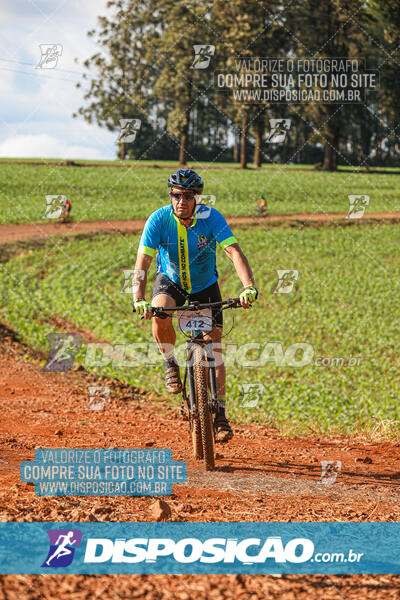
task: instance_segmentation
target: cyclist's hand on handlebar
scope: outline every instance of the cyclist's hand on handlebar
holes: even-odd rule
[[[241,305],[245,308],[249,308],[249,304],[250,304],[255,301],[258,297],[258,292],[255,286],[247,286],[242,292],[239,297]]]
[[[148,302],[143,298],[138,298],[134,300],[134,307],[136,311],[136,312],[141,318],[150,319],[152,318],[151,304]]]

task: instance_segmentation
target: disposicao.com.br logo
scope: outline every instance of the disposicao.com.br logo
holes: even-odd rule
[[[246,564],[264,563],[268,559],[272,559],[277,563],[300,563],[308,561],[314,554],[314,545],[311,540],[304,538],[294,538],[284,545],[280,536],[273,536],[263,540],[259,538],[248,538],[243,540],[224,538],[210,538],[203,541],[197,538],[185,538],[178,541],[168,538],[119,538],[114,540],[106,538],[91,538],[87,540],[84,563],[104,563],[110,561],[114,563],[155,563],[159,558],[172,557],[177,563],[233,563],[237,561]]]
[[[117,565],[131,564],[133,568],[148,569],[148,567],[139,567],[140,564],[153,564],[153,569],[173,569],[179,566],[190,565],[194,568],[201,564],[215,564],[217,569],[223,569],[223,565],[231,565],[240,571],[246,565],[251,565],[257,569],[269,569],[278,565],[298,565],[306,563],[359,563],[364,554],[356,552],[351,549],[346,552],[315,552],[314,542],[306,537],[295,537],[284,543],[281,536],[274,535],[266,537],[212,537],[200,539],[196,537],[185,537],[179,540],[168,537],[88,537],[77,561],[86,565],[93,565],[99,573],[114,572]],[[82,532],[76,529],[53,529],[47,531],[50,542],[50,549],[42,567],[67,567],[72,563],[75,547],[81,546]]]

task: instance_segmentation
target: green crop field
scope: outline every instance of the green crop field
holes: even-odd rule
[[[251,310],[234,310],[234,328],[224,340],[228,375],[227,400],[230,414],[238,421],[255,421],[278,426],[286,425],[294,430],[351,431],[374,426],[378,420],[400,420],[400,372],[398,366],[400,351],[400,326],[397,317],[400,310],[400,227],[396,225],[373,226],[367,227],[290,229],[236,228],[235,232],[252,265],[260,292],[260,299]],[[128,347],[123,367],[118,362],[117,344],[145,344],[152,341],[150,324],[139,320],[131,311],[131,295],[122,292],[123,270],[133,268],[139,236],[124,235],[114,236],[97,235],[90,238],[67,239],[54,238],[40,244],[20,243],[13,247],[14,256],[0,266],[0,320],[10,325],[26,343],[44,352],[48,351],[46,334],[64,329],[54,325],[53,318],[60,316],[67,322],[90,331],[98,341],[106,342],[114,347],[114,355],[107,349],[103,366],[95,366],[102,353],[90,354],[85,344],[77,356],[77,361],[93,370],[163,394],[163,367],[155,345]],[[230,262],[222,251],[218,251],[218,263],[223,297],[235,296],[242,289]],[[275,293],[278,279],[277,270],[296,269],[299,277],[291,293]],[[264,385],[264,390],[257,406],[242,407],[242,384]],[[225,332],[232,327],[232,314],[225,312]],[[180,358],[184,339],[179,333],[177,345]],[[155,269],[153,264],[150,280],[154,279]]]
[[[0,223],[51,222],[51,219],[45,218],[46,195],[66,194],[72,204],[72,214],[75,220],[84,221],[146,218],[150,213],[168,202],[167,185],[168,169],[128,166],[124,168],[55,166],[51,164],[41,166],[6,164],[0,163]],[[270,214],[292,214],[306,212],[327,212],[348,213],[349,194],[366,194],[371,197],[367,212],[400,211],[400,187],[397,174],[378,174],[353,173],[348,170],[335,173],[314,172],[310,168],[294,165],[284,169],[277,166],[269,166],[260,170],[226,170],[208,169],[208,165],[193,165],[205,179],[204,194],[215,195],[215,207],[227,216],[253,216],[257,215],[256,202],[261,193],[266,197]]]

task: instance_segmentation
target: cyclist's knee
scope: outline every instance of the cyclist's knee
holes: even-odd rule
[[[163,318],[155,316],[154,318],[153,316],[153,326],[158,329],[161,330],[169,330],[173,327],[172,322],[172,317]]]

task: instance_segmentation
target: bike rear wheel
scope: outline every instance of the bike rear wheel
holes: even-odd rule
[[[200,426],[203,455],[206,470],[213,470],[215,467],[214,438],[213,433],[212,418],[209,404],[206,371],[206,355],[204,350],[200,345],[195,344],[192,355],[193,359],[193,372],[197,411],[198,413],[198,422]],[[195,419],[192,435],[198,436],[197,430],[195,429],[196,423]],[[196,443],[199,438],[196,436]]]

